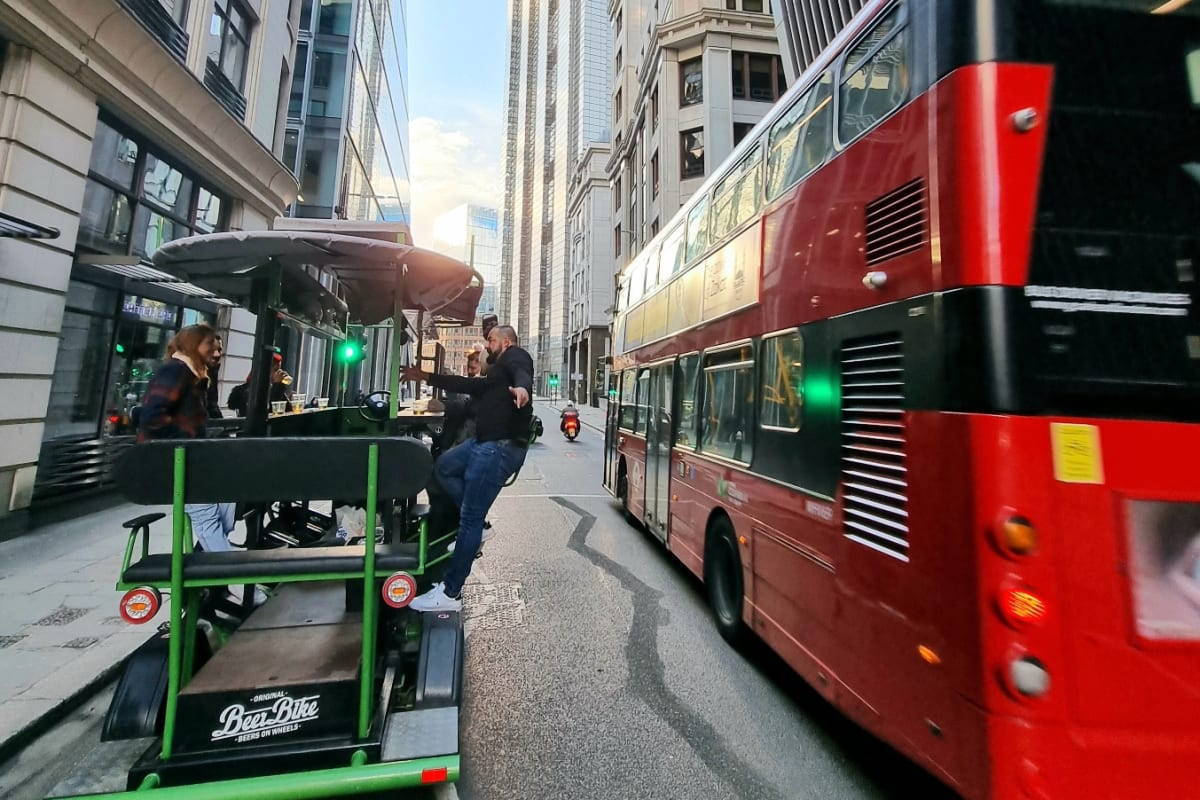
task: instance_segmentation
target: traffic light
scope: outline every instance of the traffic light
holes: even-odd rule
[[[551,374],[548,380],[550,388],[556,388],[559,384],[558,374]]]
[[[118,354],[124,354],[126,350],[125,346],[121,343],[117,342],[115,346],[115,352]]]
[[[352,365],[361,362],[365,357],[366,341],[360,338],[350,338],[341,343],[338,347],[336,352],[338,360],[343,364]]]

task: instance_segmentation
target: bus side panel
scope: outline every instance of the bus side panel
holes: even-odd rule
[[[626,473],[628,492],[626,501],[630,514],[640,522],[644,522],[645,510],[645,484],[646,480],[645,469],[646,439],[626,431],[618,431],[618,443],[619,458],[624,461]]]
[[[843,535],[837,563],[838,612],[835,627],[844,646],[833,664],[844,682],[867,701],[879,715],[879,721],[866,725],[969,797],[982,780],[982,729],[968,699],[979,692],[979,615],[974,564],[979,533],[973,529],[971,474],[965,422],[951,415],[911,411],[904,415],[908,473],[908,561],[879,551]]]

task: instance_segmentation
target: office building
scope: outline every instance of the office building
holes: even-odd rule
[[[571,216],[568,212],[572,182],[592,145],[609,143],[611,129],[609,112],[610,50],[606,5],[603,0],[511,0],[504,145],[505,193],[501,224],[501,278],[498,314],[515,327],[536,361],[535,389],[546,393],[550,374],[567,374],[569,353]]]
[[[866,0],[771,0],[771,9],[777,25],[781,56],[788,81],[793,83],[799,74],[821,53],[864,5]]]
[[[185,324],[206,320],[224,329],[229,337],[225,375],[247,369],[252,344],[238,332],[253,328],[212,295],[150,268],[146,259],[160,244],[189,234],[232,229],[262,229],[296,198],[297,182],[278,157],[284,152],[284,113],[292,72],[299,4],[283,0],[12,0],[0,5],[0,214],[0,399],[0,525],[19,525],[31,503],[50,502],[104,482],[114,455],[130,442],[128,409],[138,401],[172,331]]]
[[[479,315],[497,313],[497,300],[500,277],[500,258],[499,209],[472,204],[462,204],[436,218],[433,224],[433,242],[421,244],[472,265],[484,280],[483,294],[477,309]]]

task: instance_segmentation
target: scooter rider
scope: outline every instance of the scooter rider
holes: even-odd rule
[[[578,410],[574,405],[573,401],[568,400],[566,406],[562,411],[560,415],[560,432],[566,433],[567,419],[573,419],[576,424],[576,429],[578,432],[580,415]]]

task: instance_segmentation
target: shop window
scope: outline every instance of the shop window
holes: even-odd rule
[[[208,45],[208,58],[239,92],[244,91],[246,66],[249,44],[251,23],[249,14],[239,0],[214,0],[213,13],[210,22]]]
[[[703,102],[703,65],[702,58],[696,58],[680,63],[681,87],[680,92],[681,106],[695,105]]]
[[[705,172],[704,153],[704,132],[702,128],[681,132],[681,178],[685,179],[703,176]]]
[[[68,310],[64,313],[45,423],[44,438],[50,439],[65,436],[97,436],[104,402],[110,349],[113,338],[114,323],[110,316],[105,317]]]

